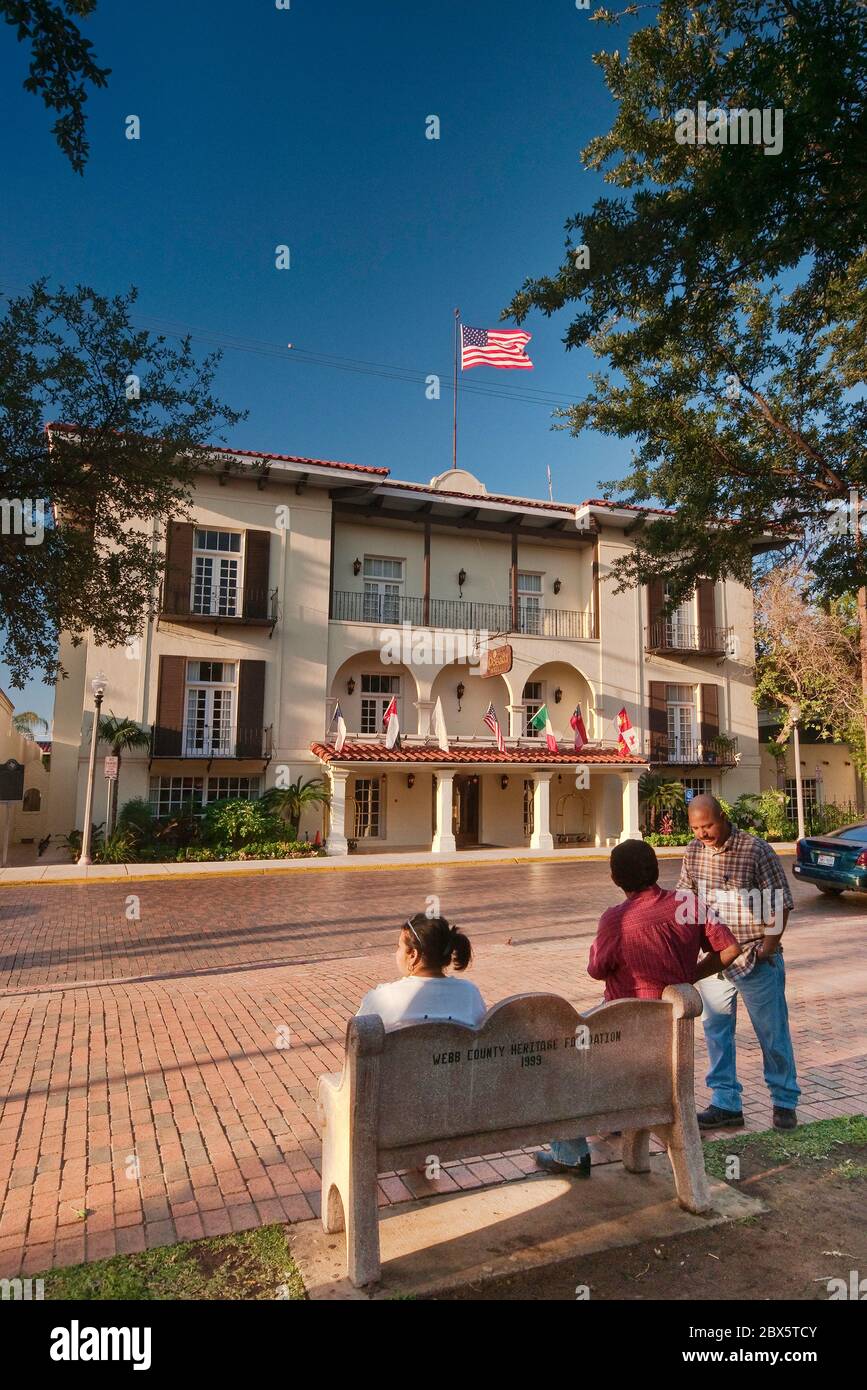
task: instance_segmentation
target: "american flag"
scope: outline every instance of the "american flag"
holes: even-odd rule
[[[498,368],[531,369],[534,365],[524,351],[532,335],[522,331],[510,330],[486,330],[461,324],[461,369],[466,370],[478,365],[487,364]]]
[[[506,752],[505,744],[501,728],[493,703],[491,701],[484,716],[484,722],[494,735],[497,743],[498,750],[502,752]]]

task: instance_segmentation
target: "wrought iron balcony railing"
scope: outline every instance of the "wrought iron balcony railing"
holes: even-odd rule
[[[670,740],[662,736],[652,736],[649,761],[653,764],[668,766],[708,766],[731,767],[736,765],[739,759],[737,738],[685,739]]]
[[[665,620],[661,620],[648,625],[645,634],[647,651],[661,653],[692,653],[702,655],[721,655],[725,653],[731,638],[731,629],[684,624]]]
[[[181,729],[155,725],[151,735],[151,757],[191,760],[259,759],[272,757],[272,726],[242,726],[198,724]]]
[[[333,593],[332,618],[339,621],[364,622],[384,626],[399,626],[407,622],[413,626],[445,630],[483,631],[591,641],[597,635],[592,613],[573,610],[534,607],[520,603],[514,613],[511,605],[464,600],[429,598],[427,605],[422,597],[385,594],[370,594],[338,590]]]

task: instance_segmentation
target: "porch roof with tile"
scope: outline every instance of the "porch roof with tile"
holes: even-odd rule
[[[574,750],[552,752],[546,748],[508,747],[502,753],[493,744],[455,745],[446,752],[434,744],[418,744],[389,749],[380,743],[347,742],[338,754],[333,744],[313,743],[310,750],[325,764],[363,763],[430,764],[443,766],[524,764],[533,766],[592,765],[616,768],[647,767],[646,759],[637,756],[620,754],[617,749],[608,747],[586,748],[579,753]]]

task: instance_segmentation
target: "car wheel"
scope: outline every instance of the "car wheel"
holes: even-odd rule
[[[817,885],[821,893],[832,896],[840,896],[844,890],[840,888],[826,885]]]

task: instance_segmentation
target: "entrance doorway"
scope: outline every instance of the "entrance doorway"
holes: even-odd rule
[[[479,845],[480,778],[476,775],[464,775],[454,777],[453,808],[453,830],[457,849]]]

